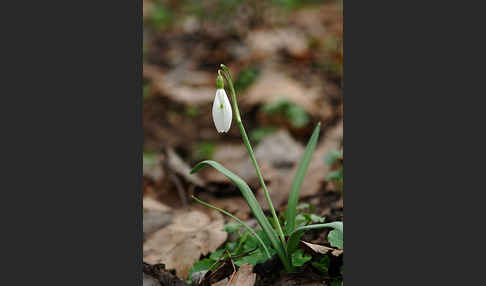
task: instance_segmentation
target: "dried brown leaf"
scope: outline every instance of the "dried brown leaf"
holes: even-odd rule
[[[227,278],[224,279],[217,282],[218,283],[211,284],[211,286],[227,286],[229,281],[229,279]]]
[[[334,116],[334,112],[328,101],[323,100],[325,95],[320,87],[310,88],[305,87],[299,82],[291,78],[280,71],[275,67],[267,67],[262,69],[262,75],[258,78],[254,84],[249,87],[245,95],[241,100],[242,104],[250,106],[271,103],[277,100],[281,100],[285,99],[301,107],[314,117],[319,118],[323,121],[327,121]]]
[[[306,37],[300,30],[293,28],[283,28],[279,29],[274,29],[256,30],[249,33],[246,42],[254,56],[254,57],[259,58],[275,54],[280,50],[284,50],[294,57],[304,57],[308,52],[308,42]]]
[[[209,200],[209,203],[215,206],[225,210],[233,214],[237,217],[242,220],[247,220],[249,217],[250,210],[247,203],[244,198],[240,196],[241,197],[236,197],[219,199],[215,199]],[[235,191],[235,195],[240,195],[239,191]]]
[[[252,266],[248,264],[244,264],[239,268],[240,269],[229,278],[230,282],[227,286],[252,286],[255,284],[256,278],[256,274],[252,272],[254,271]]]
[[[310,243],[303,241],[301,242],[304,243],[304,244],[315,252],[321,254],[326,254],[330,253],[335,256],[339,256],[339,255],[343,254],[343,250],[332,248],[320,245]]]
[[[195,70],[190,67],[185,66],[182,68],[170,72],[166,72],[160,68],[156,66],[148,64],[144,64],[143,69],[144,78],[150,79],[153,90],[157,93],[167,96],[174,101],[185,104],[199,104],[210,103],[213,99],[215,95],[215,87],[214,74]]]
[[[178,277],[187,278],[190,269],[195,262],[199,260],[200,256],[216,250],[219,246],[225,242],[227,238],[227,233],[223,231],[224,221],[222,215],[213,211],[208,215],[200,211],[194,210],[176,212],[172,224],[154,233],[144,244],[143,249],[144,261],[151,264],[164,263],[168,269],[175,269]]]
[[[255,105],[263,103],[270,103],[278,99],[286,99],[302,107],[311,114],[319,114],[319,108],[313,100],[316,99],[317,95],[304,87],[298,82],[273,68],[265,68],[262,72],[262,74],[253,85],[249,87],[245,96],[241,99],[242,103],[249,105]]]
[[[290,169],[299,161],[304,151],[304,147],[292,137],[287,130],[279,130],[279,131],[265,137],[260,143],[255,150],[255,155],[258,160],[270,163],[275,168],[280,169],[284,168]]]
[[[143,199],[143,209],[146,210],[164,212],[170,212],[172,209],[164,204],[158,201],[151,197],[147,196],[146,195]]]
[[[143,199],[143,208],[144,212],[143,217],[143,231],[145,239],[149,235],[171,223],[173,216],[171,208],[157,201],[151,197],[145,196]]]

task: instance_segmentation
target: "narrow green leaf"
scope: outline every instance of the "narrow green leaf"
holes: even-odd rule
[[[333,228],[343,233],[343,223],[341,222],[330,222],[332,223],[319,224],[309,225],[296,228],[291,234],[287,242],[287,252],[290,253],[294,252],[297,248],[300,240],[300,237],[308,230],[316,229],[329,228]]]
[[[316,229],[327,228],[325,227],[336,229],[341,231],[342,233],[343,231],[343,222],[339,221],[335,221],[337,222],[333,222],[322,224],[316,224],[304,226],[297,228],[293,231],[296,232],[302,230],[307,230]]]
[[[318,140],[321,123],[319,123],[315,129],[308,143],[303,156],[299,164],[299,166],[291,186],[291,191],[289,196],[288,205],[286,213],[286,229],[288,233],[291,233],[295,228],[296,209],[299,198],[299,192],[302,185],[303,179],[305,175],[309,165]]]
[[[275,249],[286,269],[293,269],[289,263],[288,257],[286,251],[283,247],[278,237],[264,213],[250,188],[243,179],[238,176],[230,171],[220,164],[214,161],[210,160],[206,160],[199,163],[191,170],[191,174],[197,172],[203,167],[210,166],[214,168],[220,172],[232,181],[239,189],[241,193],[245,199],[250,209],[267,236],[270,240],[274,249]]]

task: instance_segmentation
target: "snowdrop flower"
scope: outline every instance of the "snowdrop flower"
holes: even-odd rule
[[[217,89],[216,94],[214,100],[212,111],[213,120],[217,130],[220,133],[228,132],[231,126],[232,118],[232,110],[230,102],[224,89],[224,84],[223,79],[220,74],[217,79]]]

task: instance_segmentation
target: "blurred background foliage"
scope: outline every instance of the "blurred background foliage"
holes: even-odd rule
[[[237,172],[246,158],[238,146],[241,142],[239,131],[233,127],[228,134],[218,134],[214,127],[211,115],[212,102],[215,94],[217,69],[222,62],[231,69],[244,122],[252,143],[264,149],[265,138],[276,138],[276,144],[296,147],[287,151],[298,154],[309,138],[317,122],[323,122],[322,138],[331,130],[342,132],[342,78],[343,74],[342,23],[343,13],[341,0],[206,0],[143,0],[144,24],[143,60],[144,64],[143,80],[144,152],[150,166],[167,159],[167,150],[173,150],[178,157],[189,166],[203,159],[217,159]],[[152,193],[168,185],[154,182],[150,170],[143,171]],[[211,183],[225,181],[213,174],[201,173],[202,179]],[[334,144],[327,144],[322,152],[327,153],[332,148],[337,150],[341,148],[342,135]],[[278,161],[274,158],[259,158],[259,160]],[[294,162],[285,162],[280,164],[291,166]],[[328,176],[328,171],[323,171],[323,176]],[[320,145],[325,145],[324,138]]]

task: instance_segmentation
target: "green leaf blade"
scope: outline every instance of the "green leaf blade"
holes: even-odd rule
[[[287,250],[290,254],[291,253],[297,249],[299,242],[300,238],[306,231],[314,229],[331,228],[335,229],[336,230],[342,234],[343,232],[343,223],[341,222],[332,222],[330,223],[309,225],[296,228],[290,235],[290,236],[287,242]]]
[[[308,143],[303,156],[299,164],[296,174],[292,183],[291,189],[288,201],[288,205],[286,213],[286,228],[288,233],[291,233],[295,228],[296,209],[299,198],[299,193],[302,186],[303,180],[308,168],[319,137],[321,123],[318,123]]]

